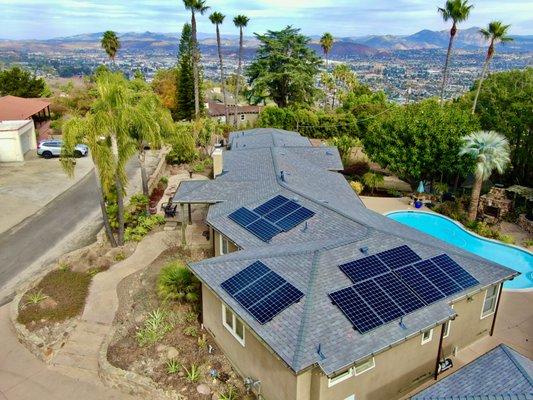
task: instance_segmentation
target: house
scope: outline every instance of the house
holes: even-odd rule
[[[47,138],[50,132],[50,118],[51,120],[50,106],[51,102],[43,98],[23,98],[9,95],[7,96],[0,97],[0,121],[12,121],[32,119],[33,120],[36,132],[40,139],[44,139]]]
[[[18,121],[0,121],[0,162],[24,162],[24,156],[28,151],[37,149],[35,129],[31,120],[20,120]]]
[[[480,357],[462,368],[412,397],[411,400],[442,400],[465,399],[488,400],[494,399],[523,400],[533,399],[533,361],[505,345],[500,345]]]
[[[246,105],[237,105],[237,117],[239,125],[253,125],[257,120],[262,109],[262,106]],[[225,122],[225,109],[224,104],[215,100],[209,100],[205,106],[208,113],[209,117],[223,123]],[[228,109],[229,119],[228,123],[234,123],[235,104],[228,103],[227,107]]]
[[[183,226],[187,224],[185,206],[193,204],[209,204],[206,221],[211,230],[215,257],[189,265],[202,284],[203,323],[237,370],[255,391],[268,400],[394,400],[437,375],[440,361],[480,338],[493,332],[503,282],[516,276],[516,272],[445,243],[367,209],[339,172],[344,167],[335,147],[313,147],[308,139],[296,133],[275,129],[253,129],[231,133],[227,150],[217,149],[214,154],[214,181],[182,181],[173,199],[181,208]]]

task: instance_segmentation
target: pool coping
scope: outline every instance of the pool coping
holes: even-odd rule
[[[438,217],[449,221],[453,223],[470,235],[485,241],[517,249],[518,250],[530,255],[533,256],[533,252],[526,249],[517,245],[509,244],[493,239],[484,237],[474,232],[467,229],[464,225],[459,222],[439,213],[419,210],[406,209],[404,210],[398,210],[390,211],[383,213],[384,216],[388,216],[392,214],[399,213],[421,213],[430,215]],[[529,288],[511,289],[504,288],[502,289],[511,292],[533,292],[533,287]]]

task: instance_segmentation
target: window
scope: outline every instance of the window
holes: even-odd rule
[[[422,339],[421,344],[423,345],[431,341],[432,339],[433,329],[426,331],[422,333]]]
[[[336,384],[346,380],[354,376],[360,375],[375,367],[375,360],[373,356],[372,358],[349,369],[334,376],[328,380],[328,388]]]
[[[451,320],[448,320],[444,325],[444,333],[443,338],[444,338],[448,337],[450,332]]]
[[[223,324],[228,331],[237,339],[242,346],[244,346],[245,342],[244,340],[245,334],[244,324],[242,322],[232,311],[223,304],[222,307],[222,320]]]
[[[352,377],[353,375],[353,368],[351,368],[347,370],[332,377],[333,378],[328,379],[328,387],[330,387],[348,379]]]
[[[220,235],[220,251],[221,255],[224,255],[229,253],[229,240],[222,235]]]
[[[486,290],[481,316],[481,320],[482,319],[494,313],[497,302],[498,293],[499,285],[494,285]]]
[[[360,364],[354,367],[354,373],[356,376],[361,374],[375,367],[375,360],[373,356],[372,358],[363,363]]]

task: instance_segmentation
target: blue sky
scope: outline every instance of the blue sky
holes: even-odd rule
[[[437,6],[441,6],[446,0],[245,0],[208,0],[208,5],[230,17],[240,13],[248,15],[251,19],[247,32],[263,32],[268,29],[278,29],[290,24],[301,29],[306,35],[319,34],[328,30],[336,36],[356,36],[370,34],[409,34],[425,28],[434,29],[446,29],[448,24],[443,23],[436,11]],[[0,38],[39,39],[101,31],[109,29],[120,32],[133,31],[177,32],[188,17],[181,0],[40,0],[0,0]],[[482,26],[492,19],[500,19],[512,25],[511,34],[533,34],[533,0],[471,0],[475,7],[466,26]],[[210,32],[214,29],[205,15],[199,19],[199,32]],[[237,33],[228,17],[221,30],[226,33]]]

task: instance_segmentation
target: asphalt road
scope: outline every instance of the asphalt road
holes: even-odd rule
[[[99,209],[99,205],[94,174],[90,173],[38,212],[14,227],[0,235],[0,288],[2,287],[35,262],[56,244],[67,237],[73,230],[75,226]],[[138,168],[138,161],[134,157],[126,167],[127,173],[130,180],[135,174]],[[101,226],[101,221],[96,226]]]

